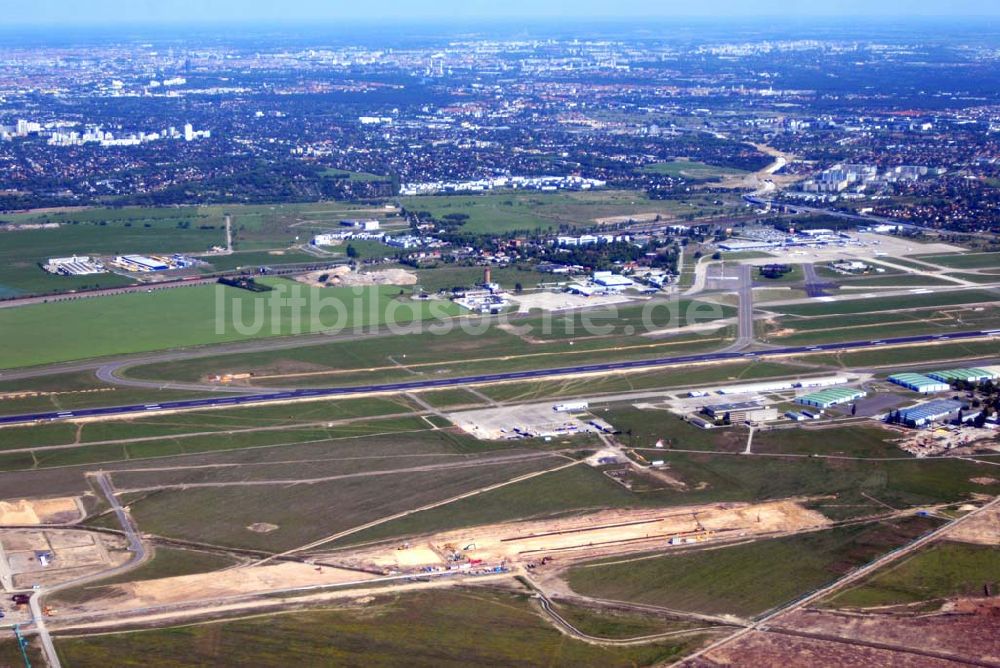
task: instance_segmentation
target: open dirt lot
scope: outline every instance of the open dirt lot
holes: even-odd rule
[[[69,523],[77,521],[84,515],[76,497],[59,498],[30,500],[24,499],[13,501],[0,501],[0,525],[24,525],[57,524]]]
[[[947,614],[914,616],[890,615],[863,615],[826,611],[803,610],[782,617],[776,626],[864,642],[881,643],[917,650],[945,653],[959,658],[966,657],[1000,664],[1000,613],[1000,606],[966,606],[964,613],[957,610]]]
[[[590,559],[595,557],[644,551],[667,547],[672,537],[677,542],[698,542],[722,538],[824,526],[830,523],[825,517],[792,501],[780,501],[762,504],[721,504],[663,509],[616,510],[558,519],[490,525],[422,537],[400,546],[384,546],[334,553],[329,559],[352,566],[403,569],[414,566],[443,567],[450,563],[481,560],[485,565],[511,565],[533,563],[547,556],[561,561]]]
[[[247,566],[209,573],[164,578],[112,585],[107,588],[107,593],[84,604],[80,607],[67,606],[66,610],[81,611],[89,608],[98,609],[102,612],[119,612],[171,604],[218,600],[250,593],[262,593],[293,587],[302,587],[364,581],[377,577],[372,574],[300,563],[282,563],[259,566]]]
[[[9,572],[13,577],[13,585],[24,588],[36,585],[51,585],[111,568],[127,561],[129,557],[122,539],[116,536],[88,532],[64,530],[11,530],[0,533],[0,550]],[[50,553],[48,565],[44,565],[38,553]]]
[[[960,525],[948,533],[949,540],[988,545],[1000,545],[1000,508],[995,508],[978,515]]]
[[[296,277],[295,279],[312,287],[343,286],[407,285],[415,285],[418,279],[416,274],[402,269],[389,269],[370,272],[356,272],[345,266],[339,266],[332,269],[312,272]],[[327,281],[322,283],[319,279],[324,276],[328,277]]]
[[[872,666],[891,666],[895,668],[957,668],[968,664],[888,650],[831,641],[760,632],[753,632],[702,657],[682,664],[686,668],[705,668],[723,666],[738,666],[742,668],[772,668],[777,665],[786,668],[815,668],[819,666],[836,666],[840,668],[868,668]]]

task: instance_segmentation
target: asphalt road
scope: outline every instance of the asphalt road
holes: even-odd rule
[[[297,399],[317,398],[376,393],[391,393],[509,381],[526,380],[636,369],[646,369],[681,364],[751,358],[773,357],[812,352],[875,348],[880,346],[982,338],[1000,335],[1000,330],[979,330],[946,334],[895,337],[869,341],[842,342],[803,346],[776,348],[758,352],[736,352],[728,351],[681,356],[572,366],[439,379],[342,387],[284,390],[244,395],[164,402],[153,404],[140,404],[14,415],[0,417],[0,425],[46,421],[70,420],[89,417],[133,415],[160,411],[232,406],[242,404],[279,403]]]
[[[67,581],[54,586],[37,589],[32,593],[29,603],[32,614],[32,623],[39,638],[49,668],[60,668],[61,662],[45,622],[45,615],[41,605],[41,598],[54,592],[109,577],[130,570],[145,558],[145,548],[139,537],[136,527],[116,497],[110,480],[104,472],[98,472],[95,476],[100,487],[116,515],[128,539],[129,549],[133,554],[130,560],[114,568]]]
[[[740,264],[739,269],[740,286],[739,291],[739,315],[738,336],[736,344],[737,348],[748,346],[753,342],[754,334],[754,320],[752,266],[748,264]]]

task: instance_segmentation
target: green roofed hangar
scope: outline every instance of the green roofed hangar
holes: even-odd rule
[[[860,398],[867,396],[867,392],[858,389],[850,388],[828,388],[796,398],[796,403],[807,406],[811,406],[823,409],[829,408],[838,405],[852,402]]]

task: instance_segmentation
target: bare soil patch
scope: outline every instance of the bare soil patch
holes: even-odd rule
[[[891,666],[895,668],[957,668],[962,663],[889,650],[831,641],[761,632],[753,632],[708,653],[705,657],[682,664],[688,668],[704,668],[720,666],[738,666],[742,668],[815,668],[819,666],[836,666],[840,668],[869,668],[873,666]]]
[[[634,509],[612,510],[554,519],[487,525],[415,538],[402,545],[383,545],[334,553],[328,557],[338,564],[358,568],[376,568],[400,570],[417,565],[435,568],[447,568],[455,563],[473,562],[484,567],[537,563],[543,560],[582,561],[600,556],[621,555],[665,548],[673,542],[699,542],[829,525],[828,518],[793,501],[777,501],[762,504],[730,503],[662,509]]]
[[[992,509],[976,516],[956,527],[948,533],[947,538],[951,540],[987,545],[1000,545],[1000,509]]]
[[[345,265],[326,270],[312,272],[296,277],[296,280],[312,287],[357,286],[400,285],[415,285],[419,279],[415,273],[400,269],[389,269],[367,272],[357,272]]]
[[[9,525],[23,525],[56,524],[67,523],[79,520],[82,516],[81,509],[75,497],[62,497],[62,498],[8,501],[0,501],[0,524]]]

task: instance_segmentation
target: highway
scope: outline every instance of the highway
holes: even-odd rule
[[[863,341],[843,342],[775,348],[757,352],[724,351],[639,360],[578,365],[565,367],[477,375],[473,376],[342,387],[294,389],[253,394],[174,401],[149,404],[138,404],[14,415],[0,417],[0,425],[99,417],[122,416],[189,409],[222,408],[245,404],[278,403],[301,399],[309,399],[378,393],[397,393],[451,387],[591,374],[596,373],[667,367],[673,365],[733,360],[743,358],[766,358],[825,351],[862,350],[885,346],[976,339],[999,336],[1000,330],[978,330],[945,334],[907,336]]]

